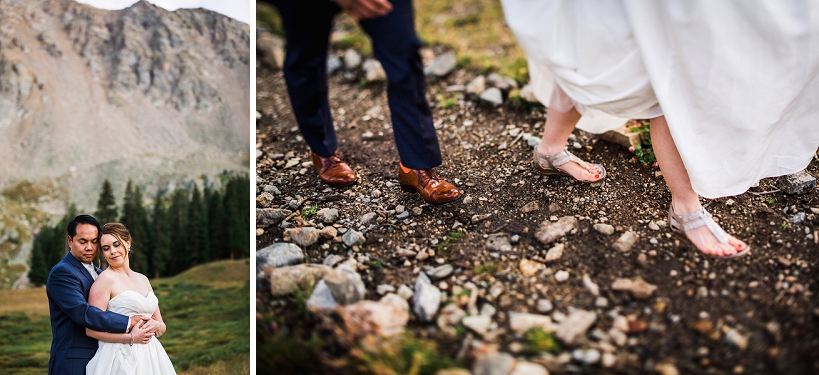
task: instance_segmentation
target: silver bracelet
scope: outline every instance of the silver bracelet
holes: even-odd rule
[[[132,346],[134,342],[133,338],[133,334],[132,332],[128,333],[130,334],[130,344],[128,344]]]

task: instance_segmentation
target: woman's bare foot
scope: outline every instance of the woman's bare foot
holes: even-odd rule
[[[588,163],[589,168],[588,170],[582,165],[574,161],[569,161],[569,162],[560,166],[559,168],[569,174],[574,178],[580,181],[584,181],[595,182],[603,178],[602,171],[597,168],[594,164]],[[555,150],[548,149],[542,141],[535,150],[542,155],[555,155],[562,151],[562,148]]]
[[[716,236],[705,224],[700,227],[688,230],[684,232],[685,235],[698,250],[704,254],[716,257],[730,257],[735,256],[748,248],[747,244],[731,235],[726,233],[727,242],[723,243]],[[674,208],[673,213],[679,217],[683,217],[703,208],[698,204],[699,208],[692,210],[687,210]],[[694,219],[693,222],[706,219]],[[681,215],[680,211],[686,213]]]

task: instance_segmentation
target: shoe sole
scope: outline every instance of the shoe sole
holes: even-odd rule
[[[422,200],[423,200],[427,203],[433,205],[442,205],[448,203],[450,203],[456,201],[461,198],[463,194],[459,194],[458,196],[450,200],[443,202],[434,202],[426,201],[422,196]],[[411,193],[415,193],[421,195],[421,193],[411,185],[399,184],[401,189],[406,192]]]

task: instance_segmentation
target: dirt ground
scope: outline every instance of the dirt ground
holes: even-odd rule
[[[280,189],[271,207],[286,207],[290,198],[303,198],[322,208],[338,208],[341,221],[354,230],[366,229],[367,242],[356,251],[320,242],[305,249],[309,262],[321,263],[328,254],[369,256],[369,268],[362,273],[369,299],[378,299],[377,284],[412,285],[420,267],[451,263],[456,271],[446,280],[450,293],[454,286],[470,280],[483,289],[500,284],[505,292],[496,300],[484,294],[480,301],[492,303],[500,311],[536,312],[537,299],[550,299],[556,313],[580,309],[596,312],[599,318],[591,330],[607,331],[612,325],[611,312],[630,318],[629,342],[616,350],[621,360],[610,369],[571,363],[554,372],[653,373],[658,363],[671,363],[682,373],[819,374],[819,300],[816,296],[819,262],[819,214],[819,192],[794,197],[777,191],[775,179],[766,179],[745,194],[703,202],[725,230],[752,245],[751,254],[735,260],[714,260],[672,238],[666,222],[670,195],[657,169],[636,163],[628,149],[576,130],[575,135],[582,148],[572,150],[584,160],[603,164],[608,172],[604,183],[582,184],[565,177],[542,177],[532,168],[532,150],[511,128],[539,136],[545,117],[545,109],[507,105],[495,108],[461,97],[446,90],[448,86],[465,84],[478,73],[458,70],[440,81],[429,81],[428,97],[432,106],[445,163],[435,171],[464,190],[462,200],[439,206],[426,205],[418,195],[402,191],[397,184],[397,159],[383,84],[362,84],[339,73],[330,77],[331,106],[337,125],[340,151],[361,178],[353,187],[332,190],[319,181],[312,166],[282,167],[295,156],[309,162],[309,149],[299,135],[280,71],[257,69],[257,110],[263,115],[257,123],[257,138],[262,154],[257,160],[257,194],[268,184]],[[550,245],[542,244],[533,236],[540,223],[553,217],[574,216],[580,220],[576,231],[557,241],[566,245],[562,258],[545,264],[544,270],[534,276],[523,276],[519,266],[521,258],[542,262]],[[638,299],[609,287],[615,278],[638,276],[659,288],[649,299]],[[487,236],[492,233],[519,238],[510,252],[487,251]],[[283,228],[274,225],[257,238],[257,250],[283,239]],[[398,257],[396,248],[435,249],[435,255],[420,261]],[[612,243],[627,230],[640,236],[629,252],[612,249]],[[520,337],[503,333],[494,341],[503,351],[511,351]],[[419,335],[439,340],[431,326],[411,321],[409,328]],[[358,219],[367,212],[382,212],[373,227],[359,228]],[[599,285],[605,305],[582,284],[583,274]],[[616,233],[607,236],[591,227],[603,222],[613,225]],[[404,205],[411,215],[402,221],[391,216],[397,205]],[[569,272],[569,279],[559,284],[552,275],[560,269]],[[458,348],[441,339],[443,350],[453,357]],[[819,177],[819,162],[815,158],[806,170]],[[801,224],[791,218],[806,213]],[[503,313],[494,320],[503,328]],[[305,322],[291,321],[294,327]]]

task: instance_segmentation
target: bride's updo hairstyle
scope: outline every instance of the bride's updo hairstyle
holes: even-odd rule
[[[125,241],[133,245],[131,236],[128,230],[123,224],[119,223],[107,223],[102,226],[100,237],[102,237],[102,235],[109,234],[113,236],[125,247]],[[128,256],[131,252],[130,245],[127,249]]]

